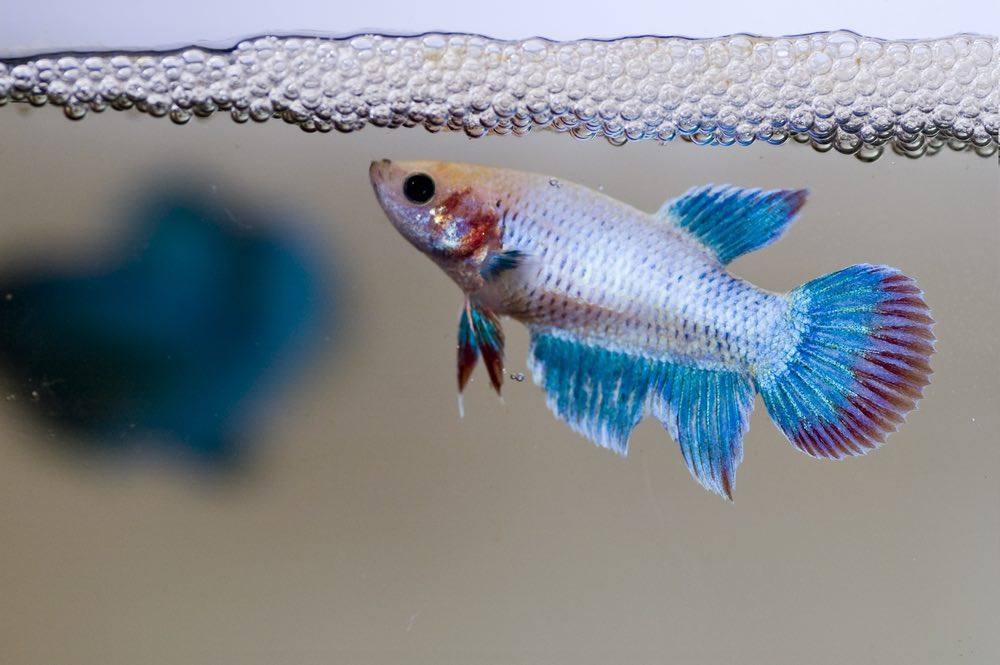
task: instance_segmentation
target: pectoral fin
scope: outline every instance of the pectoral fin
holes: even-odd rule
[[[492,280],[505,272],[516,268],[522,264],[525,258],[525,254],[518,250],[512,249],[503,251],[490,252],[484,261],[480,271],[481,276],[488,281]]]

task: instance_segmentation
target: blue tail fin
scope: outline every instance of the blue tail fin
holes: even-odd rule
[[[915,406],[931,373],[929,363],[934,341],[930,312],[914,280],[886,266],[856,265],[810,281],[790,294],[790,325],[798,335],[798,343],[789,356],[758,370],[754,381],[775,424],[796,447],[814,457],[838,459],[865,453],[879,446]]]

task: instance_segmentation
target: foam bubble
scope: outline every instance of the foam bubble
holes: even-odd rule
[[[746,145],[759,140],[778,145],[790,138],[872,161],[888,144],[903,155],[920,156],[946,145],[990,155],[997,151],[1000,122],[1000,41],[992,37],[965,35],[926,41],[888,41],[837,32],[773,39],[740,35],[711,39],[642,37],[605,41],[502,41],[474,35],[432,34],[409,37],[362,35],[346,38],[263,37],[244,41],[231,50],[190,48],[167,52],[62,54],[0,60],[0,106],[8,101],[60,105],[69,119],[80,119],[89,111],[134,109],[181,124],[224,110],[237,122],[280,118],[309,132],[358,131],[367,125],[463,131],[473,137],[551,129],[582,138],[603,137],[615,144],[651,139],[663,142],[681,138],[701,144]]]

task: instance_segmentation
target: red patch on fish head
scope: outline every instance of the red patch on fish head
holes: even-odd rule
[[[449,257],[460,258],[470,257],[483,249],[498,244],[500,239],[499,215],[495,209],[484,202],[467,187],[450,193],[433,211],[432,216],[438,228],[442,251]]]

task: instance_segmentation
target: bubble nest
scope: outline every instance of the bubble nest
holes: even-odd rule
[[[943,145],[984,155],[996,155],[1000,125],[1000,40],[967,34],[927,41],[887,41],[840,32],[773,39],[740,35],[711,39],[643,37],[606,41],[504,41],[462,34],[431,34],[409,37],[362,35],[346,38],[262,37],[241,42],[230,50],[188,48],[165,52],[121,52],[58,54],[0,60],[0,107],[8,101],[60,105],[69,119],[80,119],[89,111],[133,109],[181,124],[225,110],[238,123],[279,118],[308,132],[357,131],[368,125],[462,131],[471,137],[550,129],[581,138],[603,137],[616,145],[647,139],[665,142],[678,137],[701,144],[748,145],[758,140],[777,145],[791,138],[822,151],[833,149],[869,162],[881,155],[887,143],[898,153],[914,157],[935,152]]]

